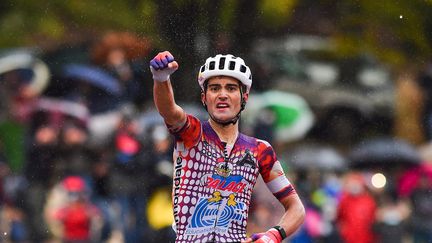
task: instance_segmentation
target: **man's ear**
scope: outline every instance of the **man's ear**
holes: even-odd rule
[[[203,91],[201,91],[201,102],[205,107],[205,95]]]
[[[244,102],[247,102],[249,97],[249,93],[247,92],[243,94],[243,98]]]

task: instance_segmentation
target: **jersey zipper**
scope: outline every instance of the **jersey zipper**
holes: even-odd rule
[[[217,241],[215,241],[216,233],[216,229],[219,217],[218,218],[220,209],[220,207],[225,204],[224,203],[220,203],[222,204],[219,204],[216,217],[214,225],[214,231],[212,233],[212,239],[207,243],[213,243]],[[224,157],[225,168],[228,168],[229,159],[229,155],[227,149],[227,143],[223,142],[222,143],[224,149],[223,153]],[[233,149],[232,147],[231,152]]]

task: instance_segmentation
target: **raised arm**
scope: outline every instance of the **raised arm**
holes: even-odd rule
[[[179,65],[174,59],[173,55],[169,51],[165,51],[157,54],[150,62],[150,68],[153,75],[154,85],[153,89],[154,101],[156,107],[158,111],[165,121],[167,125],[174,127],[179,127],[183,125],[186,120],[186,116],[184,111],[181,107],[176,104],[173,90],[170,79],[170,75],[178,69]]]

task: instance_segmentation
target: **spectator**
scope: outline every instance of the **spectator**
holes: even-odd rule
[[[374,198],[366,186],[363,176],[357,172],[353,172],[346,175],[344,186],[338,208],[336,221],[342,238],[345,243],[371,243],[375,242],[376,238],[372,227],[375,221],[376,203]]]
[[[64,243],[80,243],[93,242],[99,240],[99,231],[102,221],[101,215],[99,209],[89,201],[89,192],[84,180],[80,177],[76,176],[67,176],[61,183],[52,193],[45,210],[46,210],[47,221],[48,221],[53,231],[59,233],[58,237],[62,239]]]
[[[25,152],[24,138],[26,129],[34,107],[40,95],[45,89],[49,81],[50,75],[50,71],[45,63],[30,53],[24,51],[20,52],[13,52],[0,56],[0,139],[5,147],[3,151],[8,158],[9,164],[11,168],[14,172],[21,172],[25,162],[24,156]]]
[[[423,93],[423,104],[422,123],[423,131],[426,139],[429,141],[432,139],[432,62],[430,63],[429,63],[419,75],[417,79],[417,83],[418,83]]]
[[[152,230],[150,239],[147,240],[150,242],[173,242],[175,238],[175,234],[172,228],[173,218],[171,204],[171,187],[173,171],[172,154],[172,139],[166,127],[160,123],[150,128],[146,133],[151,135],[151,143],[152,147],[149,158],[153,158],[148,162],[153,166],[149,168],[149,173],[147,182],[150,187],[147,212],[147,219]]]
[[[81,176],[87,179],[91,177],[91,172],[92,165],[95,160],[95,156],[93,151],[87,146],[88,136],[89,136],[88,131],[85,125],[72,120],[65,120],[60,132],[59,137],[60,142],[59,147],[60,153],[59,158],[59,170],[60,177],[64,177],[70,175],[76,175]]]
[[[148,194],[151,186],[147,183],[154,175],[153,171],[150,167],[154,166],[150,160],[152,157],[148,155],[148,145],[139,139],[139,126],[135,119],[131,116],[125,115],[119,125],[112,139],[112,148],[113,154],[109,182],[110,191],[116,205],[120,206],[116,222],[115,229],[120,230],[123,234],[124,239],[126,243],[140,242],[148,229],[148,225],[146,221],[146,210]]]
[[[47,229],[41,214],[49,188],[54,184],[54,177],[55,169],[59,156],[59,151],[57,147],[58,137],[58,129],[50,125],[43,125],[35,129],[34,135],[31,137],[33,145],[28,149],[27,160],[25,167],[25,176],[29,183],[29,187],[27,189],[27,196],[25,199],[25,205],[26,213],[29,217],[30,233],[31,240],[35,242],[40,242],[47,237]]]
[[[409,206],[405,201],[398,198],[397,193],[393,191],[385,191],[379,196],[381,197],[380,204],[377,210],[376,217],[375,230],[379,238],[379,242],[384,243],[402,243],[405,237],[406,229],[406,225],[408,218],[410,214],[410,210]]]
[[[26,215],[22,207],[23,205],[19,203],[23,198],[23,194],[26,184],[22,176],[13,174],[4,156],[3,157],[0,152],[0,231],[3,235],[2,239],[4,239],[8,242],[25,243],[28,239],[28,229],[26,225]]]
[[[150,79],[150,76],[146,77],[142,70],[142,63],[139,62],[149,53],[150,47],[150,42],[148,39],[140,37],[128,32],[111,32],[106,34],[91,47],[90,54],[92,62],[108,71],[108,72],[119,80],[122,91],[120,99],[122,103],[127,103],[140,104],[151,99],[151,86],[145,85],[149,82],[144,82],[144,79]]]
[[[109,153],[103,149],[95,153],[97,157],[95,161],[92,165],[91,187],[92,189],[92,197],[91,201],[100,209],[104,219],[104,224],[101,230],[101,240],[105,241],[112,236],[112,227],[115,221],[115,217],[113,211],[113,202],[109,186],[110,172],[110,168]]]
[[[420,176],[418,182],[417,187],[413,190],[410,196],[410,200],[412,205],[412,213],[411,217],[410,222],[414,243],[432,242],[432,202],[431,204],[432,196],[432,179],[425,173]]]

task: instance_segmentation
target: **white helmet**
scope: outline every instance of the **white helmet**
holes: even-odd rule
[[[252,84],[252,77],[251,72],[249,68],[245,63],[243,59],[239,57],[236,57],[230,54],[224,55],[219,54],[214,57],[209,57],[203,66],[201,66],[198,77],[198,82],[202,90],[204,90],[204,85],[205,81],[212,77],[217,76],[227,76],[232,77],[238,79],[241,83],[247,87],[247,93],[250,89]]]

